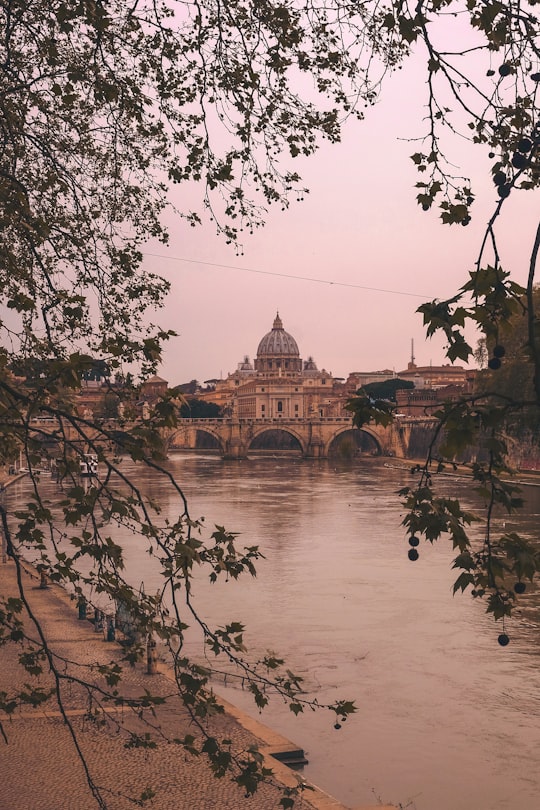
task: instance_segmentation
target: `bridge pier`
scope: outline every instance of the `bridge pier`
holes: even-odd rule
[[[229,425],[229,434],[226,440],[223,455],[223,459],[228,460],[237,460],[247,458],[247,450],[245,443],[242,439],[242,426],[238,420],[234,420]]]
[[[248,457],[247,453],[244,447],[240,445],[228,445],[221,457],[225,460],[239,460],[244,459]]]
[[[303,455],[304,458],[327,458],[328,454],[325,452],[325,448],[324,444],[321,440],[317,439],[312,439],[307,446],[304,454]]]

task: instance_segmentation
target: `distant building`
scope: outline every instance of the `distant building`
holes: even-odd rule
[[[430,416],[441,407],[441,403],[456,401],[471,391],[470,386],[448,385],[437,389],[431,388],[425,388],[403,389],[396,391],[397,412],[406,416],[413,416],[417,417]]]
[[[409,362],[406,370],[399,371],[397,376],[402,379],[414,381],[415,388],[429,388],[436,389],[445,387],[450,385],[466,387],[472,383],[476,374],[476,370],[465,368],[461,366],[448,364],[440,366],[417,366],[413,361]]]
[[[216,382],[213,391],[202,391],[198,396],[202,399],[218,403],[222,408],[224,415],[234,415],[240,418],[263,418],[284,419],[305,418],[309,416],[330,416],[343,415],[342,380],[336,380],[325,369],[319,370],[311,355],[305,362],[301,357],[295,338],[284,330],[282,321],[278,313],[269,332],[260,340],[253,365],[247,355],[239,364],[237,369],[225,379]]]
[[[104,379],[99,378],[97,379],[82,379],[80,388],[75,395],[75,401],[77,412],[82,416],[86,418],[90,418],[102,412],[104,405],[106,395],[110,389]]]
[[[154,375],[141,383],[140,396],[141,398],[148,403],[154,402],[162,397],[168,391],[168,382],[162,378],[156,375]]]
[[[348,394],[352,396],[360,388],[366,385],[376,382],[383,382],[389,379],[395,379],[398,375],[392,370],[386,369],[381,371],[363,372],[351,372],[348,376],[345,382],[345,388]]]

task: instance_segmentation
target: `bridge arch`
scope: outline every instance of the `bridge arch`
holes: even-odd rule
[[[383,448],[380,439],[376,431],[367,426],[360,428],[354,428],[350,424],[337,427],[326,443],[324,450],[325,456],[329,456],[339,443],[339,439],[350,433],[351,440],[355,442],[356,447],[364,450],[362,439],[362,435],[367,437],[372,449],[371,452],[375,455],[383,455]],[[365,447],[365,452],[370,452],[369,447]]]
[[[289,425],[282,425],[278,423],[271,423],[254,427],[246,443],[246,450],[255,449],[253,446],[256,441],[266,433],[282,433],[292,437],[297,444],[302,455],[306,455],[306,443],[304,435]]]
[[[270,431],[277,431],[292,438],[287,450],[299,448],[303,457],[312,458],[324,458],[331,454],[340,436],[351,432],[350,452],[356,454],[358,445],[362,452],[378,455],[401,455],[405,453],[404,441],[397,444],[395,430],[391,427],[383,427],[376,425],[366,425],[352,433],[352,418],[338,417],[303,419],[279,419],[275,418],[249,419],[234,419],[229,417],[210,419],[186,419],[173,428],[163,430],[164,449],[168,451],[174,448],[209,448],[208,444],[204,445],[197,438],[204,434],[212,438],[213,448],[221,452],[224,458],[245,458],[250,449],[256,450],[257,439]]]
[[[226,447],[223,433],[219,426],[208,424],[201,424],[201,419],[196,425],[192,424],[177,427],[166,437],[166,452],[173,449],[197,449],[197,438],[200,433],[211,436],[215,443],[215,448],[219,450],[222,454],[225,453]],[[180,443],[177,441],[178,437],[183,437]]]

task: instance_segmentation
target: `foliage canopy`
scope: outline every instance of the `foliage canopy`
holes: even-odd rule
[[[283,206],[306,193],[292,158],[311,155],[323,138],[336,143],[346,117],[360,117],[379,97],[385,75],[415,59],[425,68],[426,112],[423,146],[410,157],[418,170],[417,201],[424,210],[437,209],[443,223],[468,226],[473,213],[474,191],[468,179],[456,175],[450,149],[453,136],[465,136],[489,153],[495,204],[469,278],[450,300],[428,302],[420,308],[429,335],[441,330],[448,340],[448,358],[467,360],[472,352],[463,326],[471,321],[499,353],[519,311],[525,312],[533,384],[530,400],[485,390],[440,409],[444,443],[420,470],[419,485],[402,490],[407,509],[404,522],[415,558],[418,534],[430,541],[447,534],[457,551],[458,588],[486,597],[496,619],[510,615],[518,584],[534,578],[540,566],[537,548],[520,537],[492,535],[494,509],[514,510],[520,501],[508,476],[504,430],[509,416],[524,407],[537,408],[540,400],[540,332],[533,291],[540,231],[531,247],[529,281],[523,290],[500,261],[496,228],[510,194],[536,192],[540,181],[538,99],[540,76],[536,0],[444,0],[347,2],[343,0],[206,0],[199,2],[68,0],[1,0],[0,189],[0,275],[3,306],[0,360],[0,451],[5,464],[22,455],[34,494],[17,515],[0,505],[7,554],[17,568],[27,554],[53,579],[83,596],[91,588],[124,602],[143,636],[158,635],[168,647],[177,673],[177,685],[197,727],[213,707],[207,676],[182,654],[186,615],[200,622],[211,649],[234,663],[249,677],[257,704],[267,702],[262,687],[271,684],[295,712],[305,705],[300,682],[275,657],[253,665],[244,658],[241,626],[212,629],[200,621],[190,595],[193,570],[202,566],[211,579],[253,572],[259,553],[255,547],[237,548],[235,536],[222,527],[202,540],[179,483],[167,477],[178,506],[178,519],[163,528],[156,508],[123,473],[117,457],[124,454],[157,470],[163,451],[160,429],[175,426],[179,405],[170,395],[157,402],[149,415],[118,427],[80,415],[74,400],[84,378],[101,362],[113,377],[129,362],[147,376],[155,367],[169,334],[148,321],[167,293],[168,284],[142,268],[141,246],[149,238],[168,241],[161,218],[173,183],[199,192],[200,206],[176,211],[193,227],[208,217],[229,242],[262,223],[270,203]],[[432,470],[456,459],[465,443],[483,442],[489,461],[473,464],[472,474],[487,505],[484,542],[477,547],[466,532],[473,518],[456,500],[436,497]],[[108,534],[110,522],[127,524],[162,562],[165,586],[157,597],[141,596],[123,576],[123,551]],[[21,644],[21,663],[31,676],[33,666],[17,612],[3,599],[1,641]],[[60,519],[41,496],[39,468],[54,461],[62,491]],[[85,452],[95,453],[103,473],[86,488],[79,485],[79,462]],[[206,737],[204,749],[217,773],[223,771],[219,748]],[[246,767],[237,759],[229,762],[238,785],[246,785]],[[369,404],[362,400],[355,415],[358,425],[370,418]],[[345,716],[355,708],[345,700],[329,708]],[[268,775],[256,767],[248,792]],[[21,695],[10,695],[3,704],[18,705]],[[93,785],[98,805],[106,802]],[[53,696],[62,705],[60,685]]]
[[[392,378],[381,382],[375,382],[364,385],[362,389],[370,398],[377,399],[387,399],[396,402],[396,390],[410,389],[414,388],[414,383],[409,380],[404,380],[397,378]]]

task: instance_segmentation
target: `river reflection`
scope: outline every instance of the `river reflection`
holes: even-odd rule
[[[537,594],[526,594],[522,609],[507,627],[512,643],[504,649],[496,644],[500,627],[484,614],[484,606],[467,595],[452,597],[451,550],[445,546],[420,546],[420,560],[409,562],[396,491],[411,480],[409,471],[385,466],[379,458],[347,464],[272,458],[226,463],[217,457],[177,454],[167,464],[188,497],[192,518],[204,516],[208,534],[216,523],[241,534],[244,545],[258,544],[266,558],[258,564],[258,579],[212,585],[201,580],[195,583],[195,595],[209,622],[247,621],[246,643],[256,656],[270,648],[284,655],[292,670],[304,676],[307,688],[317,690],[320,701],[354,698],[360,710],[336,732],[331,717],[318,713],[295,718],[279,703],[260,718],[306,749],[310,763],[304,770],[305,777],[350,806],[376,803],[376,798],[423,810],[528,810],[539,807],[540,694]],[[131,576],[143,581],[150,593],[162,583],[140,547],[124,535]],[[506,519],[506,530],[537,531],[540,508],[539,489],[527,487],[528,510],[518,519]],[[173,514],[177,505],[152,473],[125,462],[125,469],[141,477],[141,483]],[[474,509],[469,482],[442,478],[441,489],[460,495]],[[229,700],[258,715],[239,685],[223,692]],[[191,654],[202,655],[200,643],[191,641]]]

